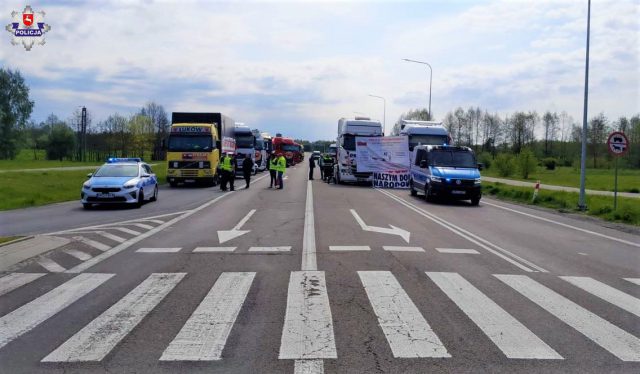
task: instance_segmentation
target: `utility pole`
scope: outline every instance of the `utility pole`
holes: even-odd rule
[[[585,79],[584,97],[583,116],[582,141],[581,148],[581,164],[580,185],[580,189],[578,206],[579,210],[584,211],[587,209],[585,194],[586,170],[586,152],[587,144],[588,118],[587,120],[588,112],[588,89],[589,67],[589,52],[590,30],[590,16],[591,0],[588,0],[587,32],[586,46]]]
[[[86,136],[87,118],[87,114],[86,107],[82,107],[81,117],[82,135],[82,155],[81,159],[83,162],[86,161]]]

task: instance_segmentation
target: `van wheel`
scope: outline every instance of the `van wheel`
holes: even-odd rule
[[[476,196],[471,199],[471,205],[476,206],[478,206],[481,198],[480,196]]]
[[[425,196],[425,200],[428,202],[432,202],[433,200],[433,198],[431,190],[431,186],[430,185],[426,185],[428,186],[425,186],[425,193],[424,191]]]
[[[414,189],[413,182],[411,179],[409,183],[410,191],[410,195],[413,196],[417,196],[417,191]]]
[[[82,205],[85,210],[89,210],[92,209],[93,205],[90,203],[83,203]]]

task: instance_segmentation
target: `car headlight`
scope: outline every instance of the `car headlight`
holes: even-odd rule
[[[481,178],[477,178],[475,179],[474,180],[474,184],[476,185],[480,185],[481,183]]]
[[[442,178],[438,176],[433,176],[432,174],[431,179],[432,182],[440,183],[442,182]]]
[[[128,182],[123,185],[123,188],[127,189],[135,187],[137,184],[137,182]]]
[[[91,186],[90,182],[87,182],[83,183],[83,188],[86,189],[90,189],[91,187]]]

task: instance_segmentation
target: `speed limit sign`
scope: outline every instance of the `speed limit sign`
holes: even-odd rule
[[[628,152],[629,142],[626,136],[623,132],[615,131],[617,132],[612,132],[609,136],[607,140],[607,146],[610,153],[614,156],[622,156]]]

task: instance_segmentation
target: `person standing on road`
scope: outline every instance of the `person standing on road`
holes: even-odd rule
[[[270,176],[270,184],[269,188],[270,188],[274,187],[274,183],[276,188],[278,187],[277,178],[276,179],[278,166],[277,165],[277,157],[275,151],[272,151],[268,159],[268,165]]]
[[[278,185],[279,185],[278,189],[283,189],[283,176],[286,170],[286,160],[283,154],[280,154],[277,160],[277,177]]]
[[[220,164],[221,178],[220,187],[221,191],[227,191],[227,184],[229,181],[229,175],[231,170],[233,166],[229,153],[224,153],[222,159],[220,160]]]
[[[245,180],[246,184],[245,189],[248,189],[250,185],[250,181],[252,170],[253,172],[254,163],[250,156],[248,154],[244,159],[242,164],[243,176]]]
[[[318,159],[318,165],[320,170],[321,176],[321,180],[324,180],[324,156],[320,156]]]
[[[310,157],[309,158],[309,180],[313,180],[314,179],[313,177],[315,166],[315,161],[313,156],[312,156]]]

